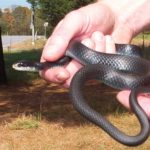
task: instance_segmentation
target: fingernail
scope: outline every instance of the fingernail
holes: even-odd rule
[[[44,48],[44,56],[48,56],[58,53],[57,47],[54,45],[50,45],[52,46],[48,46]]]
[[[63,55],[66,49],[68,43],[67,42],[67,41],[60,36],[52,36],[54,37],[50,39],[46,45],[43,51],[43,54],[44,58],[51,60],[55,60],[59,58]]]
[[[59,57],[60,59],[60,55],[61,56],[63,52],[59,49],[58,50],[57,46],[48,46],[50,47],[45,47],[47,48],[43,50],[43,58],[47,61],[54,61],[58,59]]]
[[[95,32],[94,34],[95,38],[97,41],[101,41],[104,40],[104,35],[103,34],[99,32]]]
[[[107,35],[106,36],[106,42],[112,41],[110,42],[114,41],[113,40],[111,36]]]
[[[94,46],[94,42],[92,42],[92,40],[88,38],[86,40],[85,38],[82,42],[82,44],[83,44],[88,47],[91,48],[95,47]]]

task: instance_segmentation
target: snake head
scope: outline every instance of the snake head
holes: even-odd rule
[[[30,61],[26,60],[23,60],[19,61],[13,64],[12,67],[14,69],[18,71],[24,71],[37,72],[38,71],[36,67],[35,66],[35,62]]]

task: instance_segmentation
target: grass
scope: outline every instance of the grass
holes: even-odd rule
[[[143,38],[143,35],[145,40],[149,40],[150,36],[150,32],[143,32],[145,33],[138,34],[134,39],[134,40],[138,40]]]
[[[34,118],[32,117],[34,116],[28,116],[22,115],[24,116],[19,117],[14,120],[13,121],[13,122],[7,124],[9,129],[12,130],[17,130],[32,129],[36,129],[40,126],[39,125],[38,121]]]
[[[20,72],[16,71],[12,68],[12,64],[20,60],[28,60],[39,61],[42,51],[43,46],[45,42],[45,41],[41,39],[36,41],[34,46],[30,43],[32,42],[28,40],[18,44],[12,45],[11,50],[7,51],[8,50],[4,50],[4,55],[7,77],[10,83],[11,82],[16,82],[29,83],[33,80],[36,79],[40,78],[39,77],[38,73],[30,72]]]
[[[19,82],[20,81],[23,83],[31,82],[31,80],[39,78],[38,77],[38,73],[28,72],[21,72],[17,71],[12,68],[12,64],[20,60],[25,60],[25,59],[29,60],[33,60],[38,61],[40,60],[41,50],[32,50],[30,51],[22,51],[10,53],[6,53],[4,54],[6,73],[9,81],[15,82]]]
[[[136,36],[132,41],[132,43],[138,45],[142,47],[143,46],[142,43],[143,45],[143,41],[144,39],[144,44],[146,47],[150,45],[150,39],[149,41],[150,37],[150,36],[149,32],[144,32],[146,33],[142,33]]]
[[[143,144],[137,147],[132,148],[120,144],[111,138],[103,131],[94,125],[90,123],[76,112],[69,99],[68,91],[60,86],[52,83],[48,83],[39,78],[38,74],[33,73],[25,73],[14,71],[11,67],[12,64],[18,60],[23,59],[39,60],[42,48],[33,49],[10,53],[5,53],[5,61],[7,68],[7,73],[9,82],[8,85],[0,86],[0,146],[0,150],[111,150],[150,150],[150,138]],[[127,133],[127,134],[134,135],[139,132],[139,124],[135,116],[130,112],[124,108],[117,102],[115,97],[117,93],[116,90],[109,88],[102,84],[101,86],[95,82],[90,82],[84,90],[88,101],[90,105],[108,119],[120,129]]]

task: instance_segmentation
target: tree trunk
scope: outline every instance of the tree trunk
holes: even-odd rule
[[[5,69],[4,59],[3,50],[2,42],[1,35],[1,26],[0,29],[0,85],[5,84],[7,83],[7,79]]]

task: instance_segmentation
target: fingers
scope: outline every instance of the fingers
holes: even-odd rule
[[[69,87],[71,81],[74,75],[74,74],[83,66],[74,60],[72,60],[67,66],[59,68],[48,69],[41,72],[41,76],[45,78],[47,81],[51,81],[57,83],[64,83],[62,84],[66,87]],[[113,53],[115,52],[115,45],[113,39],[109,36],[104,36],[101,32],[97,31],[90,35],[92,36],[83,40],[82,41],[83,44],[92,49],[100,52]],[[58,25],[61,26],[60,24],[64,22],[62,22]],[[60,30],[56,28],[55,30]]]
[[[100,30],[104,32],[105,33],[110,33],[112,27],[114,23],[114,16],[110,10],[104,5],[91,4],[91,5],[86,6],[77,10],[73,11],[65,16],[65,17],[56,27],[51,36],[47,41],[44,48],[41,58],[41,61],[54,61],[58,59],[65,54],[66,48],[67,48],[69,43],[74,40],[77,39],[81,40],[87,38],[91,38],[92,33],[96,30]],[[68,66],[62,68],[48,69],[41,72],[40,73],[42,77],[48,81],[59,83],[66,82],[79,67],[79,64],[73,61],[70,65],[69,63],[70,67]],[[98,48],[101,47],[96,44],[97,48],[95,49],[105,49],[103,48]],[[94,10],[92,9],[96,10],[94,12],[88,10]],[[109,23],[105,23],[108,21],[109,19]],[[68,69],[72,67],[74,69]],[[96,15],[99,13],[101,15]],[[74,66],[70,66],[72,65],[74,64]]]
[[[105,42],[106,42],[105,40],[105,36],[103,35],[104,34],[98,31],[97,31],[93,33],[91,37],[91,38],[94,43],[94,50],[101,52],[105,52],[106,48]]]
[[[114,41],[110,35],[108,35],[104,36],[103,33],[102,33],[98,31],[97,31],[92,34],[91,39],[94,43],[94,50],[101,52],[108,53],[115,53],[116,50]]]
[[[112,54],[116,52],[115,44],[113,38],[111,36],[107,35],[106,38],[106,53],[108,53]]]
[[[90,38],[85,38],[87,39],[82,40],[82,44],[83,44],[88,47],[99,52],[114,53],[115,53],[115,45],[112,38],[109,36],[104,36],[101,32],[97,31],[93,33]],[[69,87],[71,81],[75,73],[83,66],[79,64],[79,63],[74,60],[70,63],[70,64],[66,66],[66,70],[70,73],[70,78],[67,80],[66,81],[64,85],[65,87]]]
[[[73,60],[65,67],[66,69],[70,74],[70,78],[67,80],[66,81],[64,84],[65,87],[69,87],[72,79],[74,75],[82,66],[82,65],[77,62],[78,61]],[[85,39],[82,41],[82,45],[83,44],[88,47],[92,49],[94,49],[94,42],[89,38]]]
[[[139,95],[138,98],[138,102],[139,104],[147,114],[150,119],[150,108],[149,110],[150,102],[150,96],[148,95]],[[127,108],[130,109],[129,100],[130,91],[122,91],[118,93],[117,96],[118,101]]]
[[[68,45],[71,39],[75,36],[77,36],[77,33],[81,33],[82,26],[84,25],[83,21],[85,17],[82,16],[84,15],[80,12],[79,14],[78,11],[74,11],[70,13],[56,26],[56,27],[53,33],[49,39],[48,39],[43,51],[41,58],[41,61],[54,61],[63,56]],[[65,81],[70,77],[70,73],[64,68],[63,67],[61,68],[48,69],[41,72],[40,73],[41,76],[48,81],[51,81],[57,83],[61,83]]]

